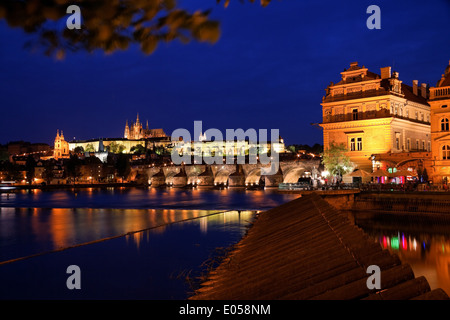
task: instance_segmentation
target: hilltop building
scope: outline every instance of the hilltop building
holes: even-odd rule
[[[54,145],[54,152],[53,157],[56,161],[57,160],[64,158],[68,158],[70,157],[69,152],[69,143],[65,140],[64,135],[62,130],[61,129],[61,135],[57,129],[57,134],[55,138]]]
[[[154,129],[149,129],[148,120],[146,123],[146,128],[144,129],[139,119],[139,114],[137,114],[136,121],[129,126],[127,119],[124,132],[124,138],[131,140],[137,140],[151,138],[163,138],[168,136],[165,133],[162,128]]]

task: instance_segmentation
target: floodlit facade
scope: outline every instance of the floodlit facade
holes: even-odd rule
[[[62,130],[60,135],[59,130],[57,130],[57,134],[55,138],[54,145],[54,149],[53,158],[57,160],[60,159],[65,158],[69,158],[69,144],[65,139]]]
[[[373,155],[396,154],[400,158],[400,162],[407,160],[413,152],[431,152],[431,116],[430,107],[427,101],[428,91],[426,83],[419,86],[417,81],[413,81],[412,86],[406,85],[401,81],[397,72],[391,72],[391,67],[380,68],[380,74],[373,73],[363,66],[359,66],[357,62],[353,62],[348,69],[341,72],[341,79],[337,84],[331,83],[326,89],[326,94],[322,100],[323,121],[319,124],[323,128],[324,150],[328,149],[332,142],[339,144],[343,143],[347,148],[347,154],[355,167],[371,172],[383,166],[388,166],[393,164],[377,162],[373,161]]]
[[[450,99],[450,61],[449,64],[446,68],[445,72],[435,86],[430,88],[430,95],[429,102],[431,110],[431,116],[432,120],[431,125],[432,147],[432,172],[431,172],[433,183],[445,183],[450,182]]]

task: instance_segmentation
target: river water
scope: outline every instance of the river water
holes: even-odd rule
[[[200,277],[217,264],[231,246],[239,241],[248,229],[258,211],[269,209],[298,197],[298,195],[285,195],[265,190],[196,190],[131,188],[105,189],[90,188],[81,190],[23,191],[8,195],[0,193],[0,291],[0,299],[148,299],[163,300],[187,298],[199,284]],[[81,290],[68,289],[66,282],[72,274],[67,272],[67,268],[72,265],[79,266]]]
[[[281,194],[276,191],[264,190],[198,190],[129,188],[103,189],[91,188],[82,190],[22,191],[8,195],[0,193],[0,295],[0,299],[153,299],[157,300],[186,299],[198,285],[202,275],[217,264],[231,246],[239,241],[247,231],[258,211],[266,210],[297,198],[296,194]],[[450,294],[450,229],[442,225],[419,225],[399,223],[392,221],[365,221],[358,224],[383,247],[398,255],[402,261],[411,265],[416,276],[425,276],[432,288],[441,288]],[[80,268],[81,290],[70,290],[65,283],[71,274],[67,273],[67,266],[75,265]]]

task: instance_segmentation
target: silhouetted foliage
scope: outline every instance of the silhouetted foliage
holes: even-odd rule
[[[89,52],[100,49],[107,53],[127,49],[130,44],[138,44],[145,54],[150,54],[156,49],[158,42],[178,39],[184,43],[194,40],[204,42],[215,43],[220,36],[219,23],[209,19],[210,11],[198,11],[191,13],[177,7],[177,0],[48,0],[44,1],[36,0],[2,0],[0,4],[0,19],[5,19],[9,26],[22,28],[25,32],[39,36],[27,45],[37,45],[43,48],[46,55],[62,59],[67,51],[85,50]],[[81,29],[72,29],[66,28],[65,22],[71,15],[65,12],[70,5],[78,5],[81,10]]]
[[[0,5],[0,19],[5,19],[9,26],[21,28],[27,33],[37,35],[34,39],[27,43],[27,47],[42,47],[46,55],[63,59],[67,52],[83,50],[90,52],[100,49],[106,53],[129,49],[130,44],[137,44],[143,53],[148,55],[154,52],[159,42],[167,42],[179,39],[183,44],[195,40],[201,42],[215,43],[220,37],[220,22],[209,19],[211,10],[198,10],[193,13],[177,7],[177,0],[25,0],[1,0]],[[71,14],[67,12],[67,8],[72,5],[77,5],[81,10],[82,24],[81,29],[67,29],[65,23]],[[231,0],[215,0],[218,4],[223,3],[226,8]],[[271,0],[260,0],[260,4],[264,7],[268,5]],[[247,0],[252,3],[256,0]],[[238,0],[242,3],[246,1]]]

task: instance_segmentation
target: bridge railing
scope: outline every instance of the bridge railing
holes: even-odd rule
[[[304,183],[280,183],[279,185],[279,189],[282,190],[338,190],[359,189],[362,185],[358,183],[344,183],[333,185],[322,185],[314,186],[310,184]]]

